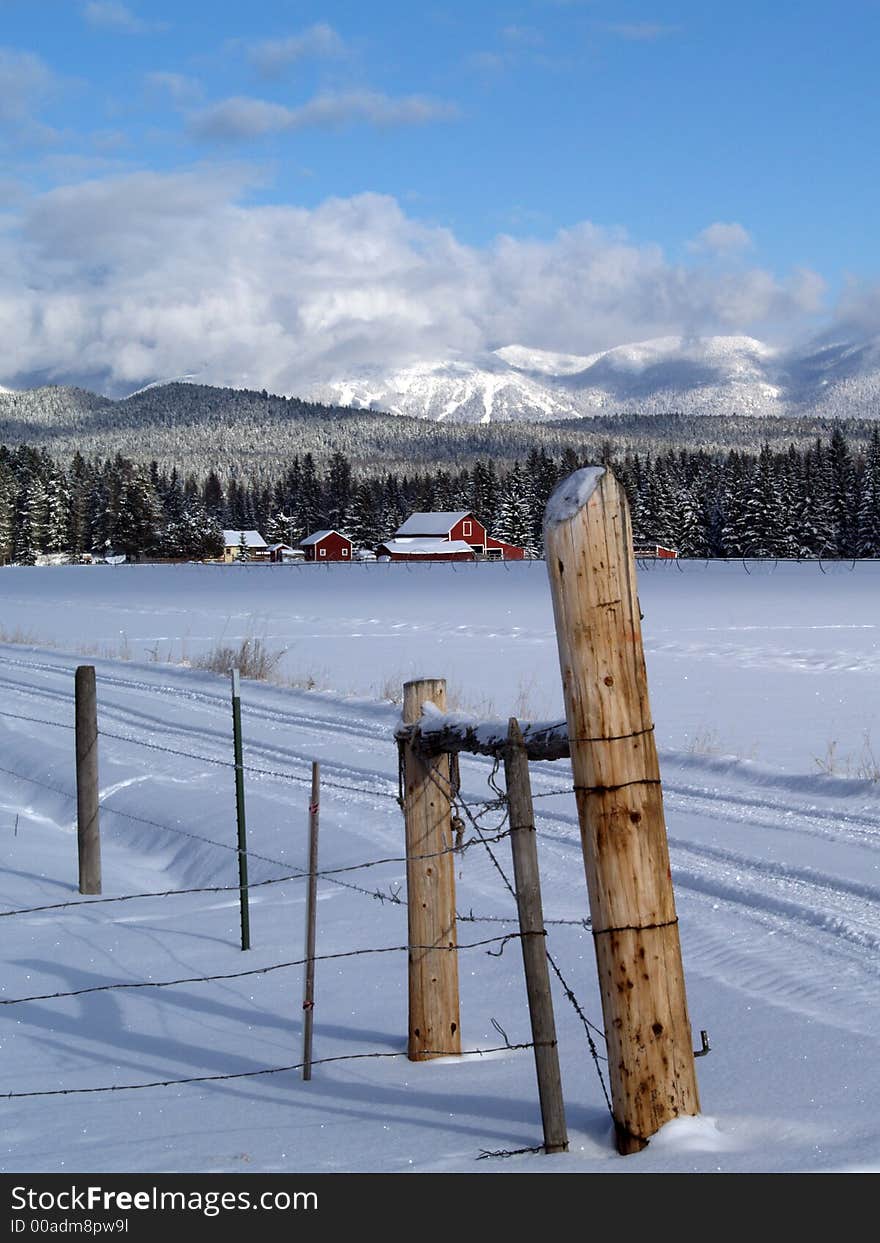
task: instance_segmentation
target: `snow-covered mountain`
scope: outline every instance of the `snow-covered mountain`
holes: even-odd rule
[[[366,369],[353,378],[308,386],[307,396],[325,403],[456,422],[483,423],[499,420],[544,421],[576,416],[581,412],[568,393],[557,382],[557,376],[513,367],[497,354],[487,354],[476,360],[426,362],[390,371]]]
[[[510,345],[472,359],[459,358],[422,362],[396,369],[374,368],[333,380],[305,386],[308,397],[333,404],[455,422],[487,422],[499,420],[543,421],[615,413],[666,414],[826,415],[830,417],[862,417],[880,414],[880,339],[858,343],[821,343],[805,349],[784,351],[747,336],[716,336],[702,338],[668,337],[618,347],[588,356],[569,355]]]

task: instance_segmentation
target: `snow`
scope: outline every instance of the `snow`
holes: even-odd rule
[[[416,512],[410,515],[395,533],[396,537],[411,536],[446,536],[452,528],[461,520],[468,517],[468,511],[456,511],[454,512]]]
[[[570,520],[586,504],[605,473],[605,468],[592,466],[583,468],[570,475],[557,486],[549,498],[545,511],[545,528],[559,525]]]
[[[384,947],[390,952],[317,962],[315,1058],[404,1051],[406,1030],[405,907],[388,899],[405,884],[394,733],[401,709],[381,696],[411,676],[446,676],[452,719],[561,721],[563,706],[545,565],[527,562],[505,565],[223,566],[7,568],[0,570],[1,629],[32,643],[0,643],[0,911],[73,900],[75,908],[1,918],[6,961],[0,1001],[127,982],[191,980],[172,987],[113,990],[0,1006],[1,1092],[47,1091],[251,1072],[300,1062],[301,967],[267,969],[303,957],[304,887],[298,880],[258,885],[304,868],[310,760],[322,761],[321,868],[393,860],[319,882],[318,954]],[[713,1049],[697,1062],[703,1114],[669,1122],[639,1155],[619,1158],[583,1028],[560,989],[553,988],[571,1151],[478,1161],[480,1153],[541,1143],[533,1063],[528,1049],[410,1064],[402,1055],[317,1063],[309,1085],[294,1071],[130,1091],[6,1099],[1,1169],[15,1171],[464,1171],[478,1173],[876,1172],[880,1167],[880,1114],[877,1110],[880,784],[871,778],[880,709],[879,564],[685,563],[639,568],[639,591],[694,1046],[706,1028]],[[227,890],[93,905],[76,896],[72,705],[73,669],[87,658],[98,677],[104,896],[218,885]],[[242,681],[253,949],[239,950],[229,679],[168,663],[257,632],[287,651],[279,671],[299,687]],[[588,913],[576,812],[566,761],[531,764],[546,917],[579,921]],[[520,957],[514,944],[461,950],[462,1032],[466,1050],[502,1046],[493,1018],[515,1043],[529,1039]],[[471,846],[456,863],[458,910],[505,923],[459,923],[462,944],[513,931],[511,900],[481,847]],[[600,1019],[591,934],[576,922],[550,925],[548,942],[589,1017]],[[490,760],[461,757],[462,791],[469,804],[489,797]],[[260,974],[200,984],[202,977],[245,970]],[[498,842],[497,859],[510,871],[507,841]],[[310,675],[327,689],[301,689]],[[382,892],[384,902],[345,886]]]
[[[600,357],[600,354],[581,356],[536,349],[520,345],[513,345],[493,350],[496,355],[511,366],[520,370],[533,372],[550,376],[560,376],[574,374],[585,369]]]
[[[354,376],[341,376],[318,384],[305,379],[293,395],[305,393],[313,399],[431,419],[483,423],[505,420],[553,420],[589,417],[602,413],[716,415],[796,416],[873,417],[880,370],[880,342],[876,337],[835,346],[820,343],[784,350],[746,335],[671,336],[626,343],[585,355],[554,352],[518,344],[501,347],[487,353],[419,361],[401,369],[373,366]]]
[[[251,529],[240,531],[223,529],[223,535],[224,547],[240,547],[243,534],[246,547],[256,549],[266,549],[267,545],[258,531]]]
[[[303,547],[318,543],[327,537],[331,535],[339,533],[332,529],[327,529],[314,532],[300,541],[300,546]]]
[[[401,553],[410,556],[427,556],[448,555],[452,553],[462,553],[473,554],[473,547],[464,541],[433,537],[418,538],[414,537],[402,537],[385,541],[381,546],[390,553]]]

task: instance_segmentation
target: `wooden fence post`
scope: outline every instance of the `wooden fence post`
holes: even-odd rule
[[[77,793],[77,825],[79,893],[92,895],[101,894],[102,890],[99,815],[98,740],[96,685],[95,670],[93,666],[79,666],[75,673],[75,738]]]
[[[569,1149],[560,1072],[553,1006],[548,966],[533,808],[528,761],[519,724],[515,718],[509,720],[508,744],[504,756],[505,775],[509,813],[510,834],[524,969],[525,974],[544,1138],[544,1149],[547,1154]]]
[[[658,760],[649,705],[628,507],[624,490],[610,471],[590,466],[562,481],[549,500],[545,515],[545,549],[553,601],[572,762],[603,1007],[618,1150],[623,1154],[639,1151],[663,1124],[676,1116],[699,1114],[699,1101],[668,852]]]
[[[306,955],[303,1008],[303,1057],[302,1078],[305,1082],[311,1080],[313,1024],[315,997],[315,966],[317,887],[319,810],[320,806],[320,767],[317,761],[312,762],[311,797],[309,807],[309,877],[307,899],[306,930]]]
[[[448,755],[423,759],[409,743],[403,743],[404,808],[407,863],[409,971],[409,1015],[408,1056],[411,1061],[426,1060],[436,1055],[461,1053],[461,1045],[455,903],[454,863]],[[446,685],[443,679],[421,679],[404,684],[403,724],[415,724],[421,717],[423,704],[430,701],[442,711],[446,705]]]

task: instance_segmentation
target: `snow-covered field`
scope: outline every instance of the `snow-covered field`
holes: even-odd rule
[[[697,1063],[704,1116],[668,1125],[639,1156],[617,1157],[601,1087],[580,1021],[560,989],[555,997],[571,1152],[478,1161],[480,1153],[541,1143],[532,1055],[528,1049],[414,1064],[399,1056],[321,1062],[306,1085],[295,1071],[251,1074],[300,1062],[301,967],[262,970],[303,956],[304,883],[294,879],[252,890],[250,952],[239,950],[236,890],[87,905],[77,900],[72,715],[73,670],[87,651],[98,672],[104,896],[237,884],[228,681],[170,664],[252,634],[287,650],[278,671],[296,685],[242,684],[251,882],[274,879],[305,867],[309,760],[322,761],[321,868],[341,867],[402,854],[392,696],[408,676],[446,676],[454,703],[481,716],[561,717],[561,694],[545,566],[97,567],[0,570],[0,629],[22,641],[0,645],[0,915],[4,952],[0,1093],[21,1093],[4,1102],[3,1171],[444,1171],[543,1172],[832,1171],[880,1169],[880,1113],[877,1096],[880,792],[880,565],[661,565],[640,569],[640,592],[692,1026],[709,1031],[713,1052]],[[406,953],[405,907],[388,899],[403,885],[404,863],[394,861],[320,882],[318,954],[389,947],[389,952],[319,961],[314,1057],[402,1052],[406,1033]],[[497,1048],[499,1023],[513,1044],[530,1038],[516,942],[461,950],[463,1047]],[[539,799],[539,844],[547,918],[576,921],[588,913],[573,796]],[[513,931],[512,902],[481,847],[473,846],[457,864],[458,903],[462,944]],[[551,924],[549,945],[588,1015],[600,1022],[591,934],[576,923]],[[487,796],[488,761],[462,759],[463,793],[474,802]],[[112,1092],[27,1095],[216,1075],[241,1077]],[[566,763],[533,765],[536,794],[567,786]],[[3,911],[71,901],[77,906],[3,918]],[[102,989],[108,984],[188,980],[166,988]],[[205,983],[201,977],[253,970],[259,973]],[[495,848],[509,872],[509,846]]]

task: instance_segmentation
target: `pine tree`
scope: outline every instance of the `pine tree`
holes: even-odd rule
[[[11,465],[6,461],[0,459],[0,566],[7,564],[13,557],[16,489],[16,482]]]
[[[70,500],[66,478],[59,468],[50,463],[47,471],[46,482],[46,551],[57,554],[70,551]]]
[[[859,493],[858,516],[856,542],[856,553],[859,557],[872,558],[880,558],[880,429],[875,427],[866,454]]]
[[[498,502],[498,479],[493,461],[490,459],[487,464],[477,460],[472,470],[470,482],[470,496],[464,507],[475,514],[478,519],[484,523],[490,521],[497,508]]]
[[[16,455],[17,489],[15,508],[13,557],[16,562],[23,565],[35,565],[38,556],[46,550],[48,515],[46,488],[41,473],[41,456],[32,449],[22,446]]]
[[[832,493],[832,506],[834,515],[836,552],[839,557],[849,557],[857,555],[858,503],[854,465],[850,449],[840,426],[833,429],[828,451],[831,475]]]
[[[340,531],[345,531],[351,501],[352,487],[352,470],[348,460],[341,452],[335,451],[331,458],[324,482],[322,509],[328,528]]]
[[[204,485],[203,496],[205,508],[218,522],[224,517],[224,492],[222,484],[214,469],[210,469]]]
[[[373,484],[361,483],[355,489],[348,521],[348,532],[355,549],[367,549],[374,550],[381,541],[390,537],[390,533],[382,529],[382,490]]]
[[[532,516],[527,483],[518,462],[502,480],[499,495],[499,502],[492,523],[491,534],[513,545],[524,548],[529,555],[534,556],[537,552],[532,539]]]
[[[761,450],[746,501],[746,517],[747,531],[744,542],[746,555],[759,558],[779,556],[781,519],[782,511],[778,479],[773,454],[766,442]]]
[[[94,486],[93,473],[81,454],[77,452],[72,459],[68,479],[68,546],[73,557],[80,557],[91,549],[90,513],[91,499]]]
[[[722,519],[721,534],[724,557],[740,557],[746,554],[750,541],[749,517],[747,503],[751,480],[749,461],[739,454],[731,452],[725,465],[721,497]]]
[[[673,527],[673,545],[683,558],[701,558],[708,555],[708,540],[703,518],[703,511],[698,499],[690,487],[681,487],[674,497],[676,518]]]
[[[298,528],[302,532],[301,539],[321,528],[322,491],[318,478],[314,460],[311,454],[307,452],[302,459],[300,484],[294,503],[294,510]]]

